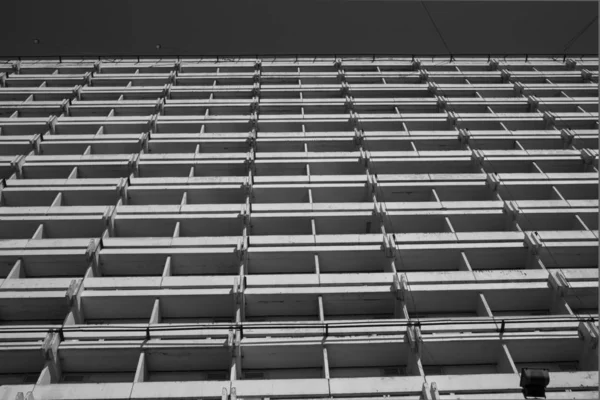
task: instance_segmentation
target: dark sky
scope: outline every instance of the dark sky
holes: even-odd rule
[[[1,10],[3,17],[0,26],[0,56],[85,55],[159,55],[296,54],[447,54],[447,51],[420,1],[382,0],[105,0],[98,2],[74,0],[3,0]],[[598,2],[561,1],[424,1],[452,54],[563,54],[566,44],[598,14]],[[598,24],[596,20],[567,52],[574,55],[598,53]],[[41,43],[34,44],[36,37]]]

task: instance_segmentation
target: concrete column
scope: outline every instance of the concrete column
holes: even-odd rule
[[[536,162],[532,162],[532,171],[544,174],[543,170],[542,170]]]
[[[8,179],[12,180],[13,179],[23,179],[23,171],[22,167],[25,161],[25,156],[19,155],[20,156],[15,156],[15,157],[10,163],[11,170],[14,171]]]
[[[83,290],[83,280],[77,279],[73,279],[68,289],[67,290],[66,297],[70,310],[66,317],[64,321],[64,325],[68,325],[83,324],[85,319],[83,309],[81,302],[81,294]]]
[[[320,284],[320,265],[319,258],[318,254],[314,254],[315,268],[315,272],[317,275],[318,281]]]
[[[531,269],[536,267],[537,260],[539,259],[539,252],[543,245],[539,236],[536,232],[525,233],[525,245],[528,249],[528,253],[526,263],[526,268]]]
[[[182,199],[180,203],[180,206],[183,206],[187,204],[187,199],[188,195],[187,192],[184,192],[182,195]]]
[[[245,210],[246,214],[244,218],[244,226],[242,232],[242,251],[238,253],[239,263],[239,273],[236,279],[237,284],[236,288],[237,292],[235,292],[235,303],[234,307],[235,313],[234,318],[237,324],[242,324],[245,320],[245,297],[244,293],[246,280],[245,275],[247,273],[249,260],[247,248],[247,238],[251,231],[250,210],[251,198],[249,194],[246,199]]]
[[[10,279],[21,279],[26,277],[25,268],[23,260],[20,257],[15,263],[11,269],[11,270],[5,279],[7,280]]]
[[[78,167],[74,167],[71,171],[67,178],[68,179],[77,179],[79,174],[78,173]]]
[[[56,196],[51,205],[51,207],[55,207],[62,206],[62,199],[63,197],[62,192],[59,192]]]
[[[244,293],[245,287],[245,277],[243,272],[239,276],[235,278],[234,283],[234,319],[237,324],[242,324],[245,320],[245,297]],[[243,271],[243,267],[244,266],[240,266],[240,270]]]
[[[6,184],[4,179],[1,179],[0,182],[0,206],[4,206],[6,205],[5,196],[3,192],[4,187],[5,189]],[[2,133],[2,130],[0,127],[0,137]]]
[[[46,337],[42,346],[43,355],[46,361],[43,369],[37,382],[38,386],[40,383],[41,385],[55,383],[59,383],[61,378],[62,372],[58,355],[58,349],[60,342],[59,334],[55,332],[49,332]]]
[[[566,201],[566,200],[555,186],[552,186],[550,199],[553,200],[561,200]]]
[[[598,371],[598,345],[599,331],[597,322],[580,322],[578,329],[580,338],[583,342],[582,350],[579,359],[579,370]]]
[[[117,212],[117,207],[113,206],[107,207],[107,208],[102,217],[105,222],[106,228],[102,236],[102,238],[113,236],[115,236],[115,216]]]
[[[243,371],[242,359],[241,338],[241,332],[238,330],[236,330],[233,336],[234,340],[232,350],[232,361],[230,371],[230,380],[232,381],[242,379]]]
[[[518,223],[519,218],[522,216],[516,202],[514,201],[504,201],[503,211],[506,216],[506,230],[509,231],[517,230],[521,230],[520,226]]]
[[[171,271],[172,269],[172,261],[171,256],[167,256],[164,266],[162,276],[164,278],[172,275]]]
[[[590,230],[587,226],[579,216],[580,215],[575,215],[574,217],[575,221],[574,222],[574,226],[575,230],[584,230],[588,231]]]
[[[554,315],[574,315],[565,298],[565,294],[569,291],[570,286],[562,271],[557,271],[553,272],[550,272],[548,276],[548,284],[553,292],[550,306],[550,312]]]
[[[160,309],[160,299],[157,298],[154,302],[154,303],[149,321],[149,324],[160,324],[162,315]]]
[[[499,351],[498,361],[497,365],[498,373],[512,373],[517,374],[519,373],[515,365],[511,355],[508,348],[506,344],[502,343],[500,347],[500,353]]]
[[[229,371],[231,381],[236,380],[242,378],[237,373],[238,366],[237,361],[237,351],[235,343],[236,339],[236,328],[230,328],[228,333],[227,344],[231,357]]]
[[[148,376],[148,371],[146,363],[146,357],[145,352],[141,352],[140,355],[137,366],[134,378],[134,383],[139,382],[144,382],[147,380]]]
[[[406,274],[402,273],[403,274],[394,273],[393,287],[395,296],[394,299],[394,318],[399,319],[409,319],[409,314],[406,303],[406,296],[409,289]],[[395,270],[395,267],[392,263],[392,265]]]
[[[431,190],[431,200],[436,202],[441,203],[441,201],[437,192],[433,187]]]
[[[438,400],[441,398],[438,389],[437,384],[434,382],[424,382],[422,388],[421,397],[419,397],[423,400]]]
[[[444,217],[444,232],[456,233],[453,227],[449,217]]]
[[[478,297],[477,298],[477,315],[481,317],[493,317],[492,311],[491,310],[487,302],[483,293],[479,293]]]
[[[465,252],[461,251],[460,254],[459,264],[458,269],[460,271],[468,271],[473,272],[472,268],[468,260],[467,256]]]
[[[330,374],[329,365],[327,348],[324,345],[323,350],[323,377],[326,379],[330,379]]]
[[[88,262],[88,266],[92,268],[94,273],[94,277],[98,277],[102,276],[100,263],[99,260],[99,252],[101,243],[99,239],[91,239],[86,252],[86,258]]]
[[[174,231],[172,237],[174,238],[178,238],[180,235],[180,221],[177,221],[175,225]]]
[[[127,178],[122,178],[120,182],[117,187],[117,193],[119,194],[120,198],[118,204],[117,202],[117,206],[121,205],[127,205],[128,203],[127,188],[129,183],[129,179]]]
[[[325,322],[324,307],[323,303],[323,299],[322,295],[319,295],[318,298],[318,309],[319,319],[321,323]]]
[[[422,376],[425,380],[425,375],[422,364],[421,360],[422,342],[421,332],[419,327],[414,325],[410,325],[407,328],[406,336],[407,334],[407,341],[410,347],[407,362],[407,367],[406,369],[407,375],[418,376]]]

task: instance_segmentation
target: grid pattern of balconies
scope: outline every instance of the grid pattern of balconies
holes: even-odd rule
[[[549,399],[595,398],[598,394],[598,59],[509,58],[418,59],[404,58],[344,59],[301,59],[40,60],[0,62],[0,386],[0,398],[70,399],[331,398],[399,396],[403,399],[511,398],[520,396],[519,373],[523,366],[550,370]]]

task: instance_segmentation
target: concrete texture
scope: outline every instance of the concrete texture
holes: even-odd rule
[[[13,62],[1,63],[0,116],[0,399],[319,398],[507,398],[520,392],[519,373],[525,367],[549,369],[551,380],[547,398],[591,398],[597,394],[598,224],[597,59],[508,58],[499,60],[486,58],[447,60],[405,59],[303,59],[296,61],[107,60]]]

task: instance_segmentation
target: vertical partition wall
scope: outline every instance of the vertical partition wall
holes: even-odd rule
[[[549,369],[548,399],[589,399],[598,397],[598,59],[494,58],[333,58],[287,59],[117,59],[7,60],[0,64],[0,399],[277,399],[290,398],[505,399],[522,397],[519,384],[521,367]]]

